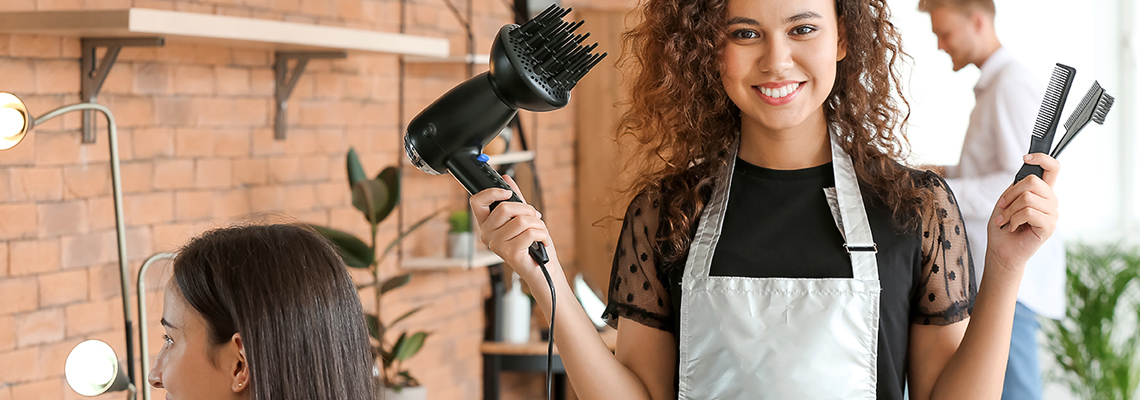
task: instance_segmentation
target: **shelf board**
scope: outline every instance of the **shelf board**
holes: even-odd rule
[[[452,63],[463,64],[472,63],[478,65],[488,65],[490,56],[489,54],[469,54],[465,55],[458,55],[441,57],[419,56],[409,56],[405,57],[405,62],[410,63],[423,63],[427,64],[438,63]]]
[[[446,39],[299,23],[218,15],[139,8],[114,10],[0,12],[0,33],[10,33],[56,35],[74,35],[88,37],[128,37],[161,36],[170,40],[241,45],[247,47],[270,48],[275,50],[340,51],[376,52],[431,57],[448,57],[450,44]]]
[[[489,251],[476,251],[473,257],[469,260],[465,258],[439,257],[424,257],[406,258],[401,261],[401,268],[411,270],[433,270],[481,268],[496,264],[501,263],[502,259],[494,253]]]
[[[535,153],[532,151],[514,151],[510,152],[489,156],[488,164],[493,165],[509,164],[530,161],[535,158]]]

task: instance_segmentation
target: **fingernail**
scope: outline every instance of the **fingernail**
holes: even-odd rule
[[[1024,160],[1028,162],[1029,161],[1030,161],[1035,157],[1031,154],[1025,154],[1027,155],[1023,156]]]
[[[995,219],[995,225],[996,225],[1000,226],[1003,221],[1003,216],[1000,214],[998,214]]]
[[[1005,208],[1006,204],[1005,198],[1003,197],[999,197],[999,198],[996,205],[1000,208]]]

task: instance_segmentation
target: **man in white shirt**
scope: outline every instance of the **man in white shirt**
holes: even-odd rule
[[[951,56],[955,72],[973,63],[980,69],[980,78],[975,87],[976,105],[971,114],[959,165],[946,167],[944,175],[954,192],[963,216],[976,272],[984,279],[983,265],[987,240],[986,226],[997,199],[1012,182],[1023,163],[1022,156],[1028,151],[1033,124],[1045,90],[1032,73],[1003,48],[994,29],[995,6],[992,0],[920,0],[919,10],[930,13],[933,31],[938,37],[938,47]],[[1060,235],[1054,234],[1029,261],[1018,295],[1010,353],[1002,399],[1041,399],[1042,388],[1037,351],[1038,315],[1056,319],[1064,317],[1065,299],[1065,253]]]

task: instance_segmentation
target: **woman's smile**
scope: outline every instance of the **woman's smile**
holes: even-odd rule
[[[772,82],[752,87],[764,102],[770,105],[779,106],[792,102],[800,92],[807,82],[787,81],[781,82]]]

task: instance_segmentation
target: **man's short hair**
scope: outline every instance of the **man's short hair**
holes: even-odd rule
[[[929,12],[936,8],[947,7],[964,12],[981,11],[991,16],[996,15],[994,0],[919,0],[918,10],[924,12]]]

